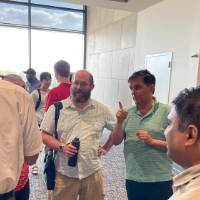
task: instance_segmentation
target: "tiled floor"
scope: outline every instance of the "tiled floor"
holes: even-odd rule
[[[106,156],[102,157],[103,173],[104,173],[105,183],[105,192],[106,196],[105,200],[127,200],[124,184],[124,167],[125,167],[123,155],[123,145],[120,145],[116,147],[112,147],[112,148]],[[47,200],[47,190],[46,190],[42,174],[43,156],[44,155],[41,155],[38,161],[39,168],[39,173],[37,176],[30,174],[30,183],[31,191],[30,200]],[[104,139],[105,140],[107,136],[105,132]]]

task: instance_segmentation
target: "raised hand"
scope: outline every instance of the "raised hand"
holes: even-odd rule
[[[127,118],[128,112],[124,110],[121,102],[119,100],[119,109],[116,114],[117,122],[119,123],[123,123],[123,121]]]

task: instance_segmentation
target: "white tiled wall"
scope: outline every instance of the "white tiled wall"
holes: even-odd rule
[[[118,109],[118,101],[121,100],[125,107],[131,106],[132,100],[128,86],[127,80],[130,75],[133,71],[133,67],[135,55],[136,27],[136,14],[124,11],[113,10],[93,7],[88,7],[88,18],[87,51],[87,61],[86,68],[93,73],[95,82],[95,87],[92,96],[94,98],[109,106],[114,112]]]

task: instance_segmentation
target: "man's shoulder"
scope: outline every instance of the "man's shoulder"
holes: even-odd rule
[[[21,100],[20,99],[24,101],[32,101],[32,97],[31,96],[26,90],[19,86],[15,84],[11,83],[7,81],[1,81],[0,84],[0,93],[2,90],[2,95],[4,95],[9,98],[9,96],[11,101],[15,100],[12,98],[16,98],[17,100]]]
[[[29,93],[23,88],[13,83],[7,81],[1,80],[0,85],[0,89],[2,90],[6,90],[12,92],[23,94],[27,96],[29,96]]]
[[[49,90],[48,95],[48,96],[52,96],[58,94],[59,92],[59,88],[58,87],[60,86],[55,86],[57,87],[53,87],[53,88]]]
[[[109,107],[104,104],[94,99],[89,100],[91,101],[92,105],[96,106],[100,106],[106,108],[107,108]]]
[[[94,99],[91,99],[91,103],[95,108],[105,112],[111,112],[110,108],[106,105]]]
[[[52,88],[49,90],[49,93],[52,93],[58,89],[58,86],[56,86]]]
[[[167,104],[160,102],[155,103],[158,105],[160,109],[168,111],[170,111],[171,107],[169,104]]]

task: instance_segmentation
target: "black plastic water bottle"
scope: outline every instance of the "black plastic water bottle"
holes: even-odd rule
[[[69,157],[68,161],[68,165],[72,167],[75,167],[77,163],[78,156],[78,152],[76,154],[70,157]],[[74,138],[72,142],[70,143],[77,148],[77,152],[78,151],[80,147],[80,142],[79,138]]]

